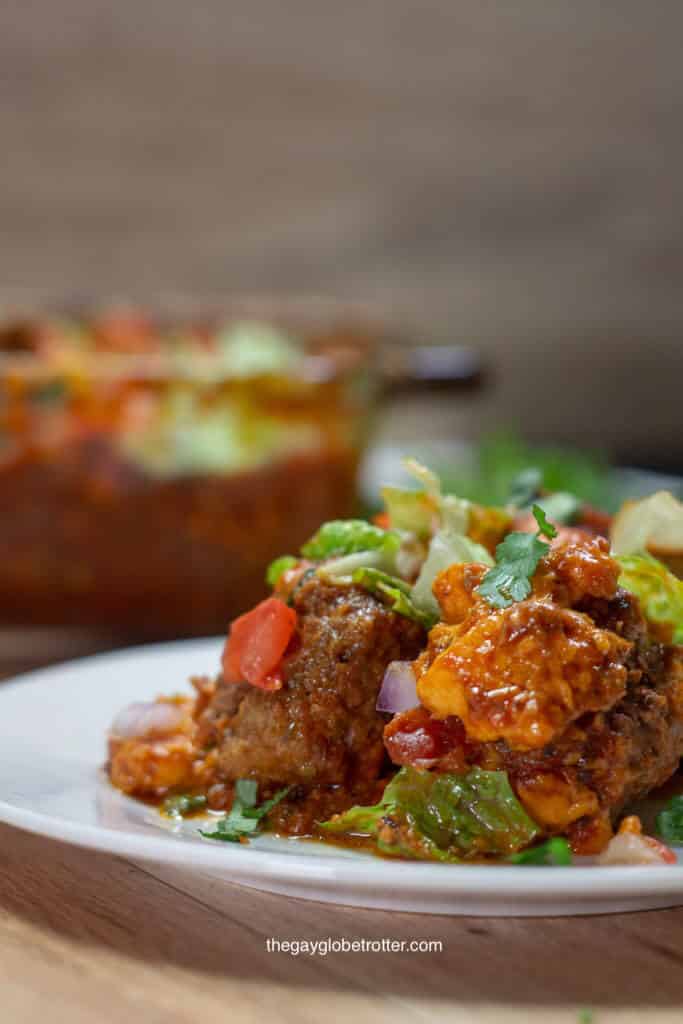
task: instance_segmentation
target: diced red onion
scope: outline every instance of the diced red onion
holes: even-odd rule
[[[172,735],[180,729],[185,715],[185,710],[180,706],[166,702],[138,702],[129,705],[118,713],[110,729],[110,737],[123,740],[153,738],[159,738]]]
[[[386,670],[376,704],[376,710],[395,714],[418,706],[420,702],[417,693],[415,676],[411,662],[405,661],[395,661],[390,663]]]

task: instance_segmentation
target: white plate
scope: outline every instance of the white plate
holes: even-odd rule
[[[429,913],[533,916],[626,911],[683,904],[683,864],[665,867],[599,868],[587,864],[565,868],[461,866],[389,861],[302,840],[257,839],[248,846],[214,843],[197,835],[199,822],[190,820],[177,826],[163,820],[155,809],[134,802],[110,788],[102,772],[106,729],[117,711],[129,702],[187,689],[187,677],[215,670],[220,646],[218,639],[165,644],[102,655],[30,673],[0,687],[0,821],[64,841],[120,855],[173,865],[268,891],[335,903]]]

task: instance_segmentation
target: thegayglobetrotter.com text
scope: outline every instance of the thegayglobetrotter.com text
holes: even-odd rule
[[[383,938],[373,939],[361,938],[329,937],[315,939],[288,939],[271,937],[266,939],[266,950],[270,953],[281,953],[293,956],[326,956],[332,953],[401,953],[405,954],[424,953],[443,953],[443,942],[439,940],[414,940]]]

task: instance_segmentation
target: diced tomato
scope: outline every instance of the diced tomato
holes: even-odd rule
[[[259,604],[249,612],[234,620],[227,639],[222,658],[223,677],[228,682],[247,682],[262,689],[279,690],[283,684],[282,676],[278,669],[296,627],[297,618],[295,611],[278,598],[270,597]]]
[[[386,726],[384,732],[385,746],[393,763],[401,765],[428,766],[447,756],[452,764],[465,761],[465,731],[461,720],[452,716],[445,719],[434,719],[424,707],[418,707],[395,716]]]
[[[390,515],[386,512],[382,512],[376,514],[373,518],[373,523],[377,526],[383,529],[390,529],[391,527]]]

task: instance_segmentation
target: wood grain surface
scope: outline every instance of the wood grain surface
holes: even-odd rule
[[[135,863],[0,825],[0,1020],[13,1024],[144,1021],[148,1024],[191,1024],[206,1020],[295,1024],[350,1021],[452,1022],[456,1024],[585,1024],[680,1022],[683,1008],[683,908],[646,913],[566,919],[496,919],[428,916],[344,908],[267,894],[173,868]],[[326,956],[267,951],[269,940],[374,939],[441,940],[443,951],[427,953],[331,953]],[[23,664],[0,662],[0,675],[32,666],[36,658]]]
[[[683,465],[679,391],[683,372],[683,218],[683,62],[679,59],[683,8],[678,0],[573,3],[376,0],[337,5],[313,0],[184,3],[179,0],[26,0],[0,5],[0,296],[17,287],[57,295],[131,295],[147,301],[167,289],[214,296],[237,291],[318,292],[374,302],[418,338],[474,342],[496,370],[495,384],[484,400],[434,403],[392,416],[386,429],[405,438],[421,433],[474,435],[486,428],[515,423],[532,436],[604,445],[628,461]]]

